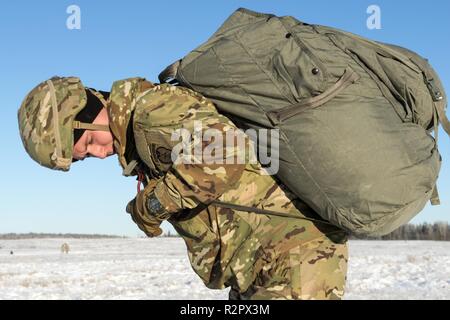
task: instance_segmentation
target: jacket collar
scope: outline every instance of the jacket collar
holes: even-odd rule
[[[118,156],[120,164],[124,170],[135,160],[139,159],[133,143],[126,144],[133,138],[132,131],[132,126],[129,126],[133,112],[135,108],[137,97],[143,92],[155,86],[150,82],[142,78],[130,78],[123,80],[117,81],[113,84],[108,102],[108,112],[110,129],[114,137],[114,149]]]

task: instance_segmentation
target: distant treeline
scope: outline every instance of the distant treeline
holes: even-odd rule
[[[437,222],[433,224],[428,223],[418,224],[408,224],[401,227],[389,234],[381,237],[359,237],[351,236],[350,239],[357,240],[357,239],[364,240],[419,240],[442,241],[450,241],[450,226],[448,222]],[[170,230],[162,236],[166,237],[180,237],[177,233],[173,233]]]
[[[450,225],[446,222],[437,222],[433,224],[428,223],[418,224],[408,224],[401,227],[389,234],[382,237],[373,237],[367,238],[350,236],[351,239],[372,240],[421,240],[444,241],[450,241]],[[87,239],[115,239],[126,238],[128,237],[113,235],[91,234],[79,234],[61,233],[57,234],[51,233],[27,233],[25,234],[9,233],[7,234],[0,234],[0,240],[34,239],[51,238]],[[169,231],[161,236],[163,237],[179,237],[178,233]]]
[[[377,240],[422,240],[445,241],[450,241],[450,225],[446,222],[437,222],[433,224],[428,223],[418,224],[408,224],[401,227],[386,236],[374,238],[365,238],[357,237],[359,238],[351,237],[354,239]]]
[[[56,238],[82,239],[114,239],[125,238],[127,237],[113,235],[91,234],[83,234],[61,233],[56,234],[54,233],[10,233],[6,234],[0,234],[0,240],[9,240],[32,239]]]

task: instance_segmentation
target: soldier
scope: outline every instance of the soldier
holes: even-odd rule
[[[39,85],[27,96],[19,110],[19,127],[25,149],[33,159],[48,168],[68,171],[72,162],[90,157],[105,158],[115,152],[126,176],[138,176],[146,185],[127,206],[126,210],[141,230],[150,238],[162,234],[160,224],[165,220],[169,221],[186,242],[190,264],[209,289],[220,289],[231,287],[229,299],[339,299],[343,297],[347,267],[347,233],[321,219],[317,214],[270,175],[265,175],[261,164],[248,161],[248,155],[240,144],[224,145],[223,152],[213,151],[212,157],[223,161],[211,162],[199,160],[195,153],[182,152],[173,160],[173,152],[179,143],[172,138],[175,130],[181,128],[192,135],[196,136],[196,123],[202,123],[202,133],[212,128],[225,136],[236,128],[235,124],[218,112],[212,102],[192,90],[167,84],[156,85],[139,77],[115,82],[110,93],[100,92],[84,87],[78,78],[54,78]],[[187,143],[187,151],[199,148],[204,152],[213,144],[213,140]],[[231,161],[243,153],[247,154],[245,162]],[[246,136],[244,148],[252,143]]]
[[[67,243],[63,243],[61,246],[61,253],[64,254],[68,254],[70,250],[70,248],[68,244]]]

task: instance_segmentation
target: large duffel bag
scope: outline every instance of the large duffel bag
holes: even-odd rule
[[[275,128],[280,130],[280,167],[277,177],[290,189],[325,219],[355,234],[377,236],[389,233],[418,214],[430,199],[436,204],[436,182],[440,170],[441,160],[433,130],[437,130],[439,120],[449,133],[449,123],[445,116],[446,96],[438,76],[425,59],[406,49],[369,40],[356,35],[328,27],[303,23],[290,16],[282,17],[238,9],[208,41],[166,69],[160,76],[161,81],[176,81],[212,99],[219,109],[243,129]]]

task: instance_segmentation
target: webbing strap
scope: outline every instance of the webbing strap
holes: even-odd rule
[[[444,98],[440,89],[435,85],[433,77],[430,73],[428,68],[424,65],[423,61],[419,60],[414,56],[410,56],[411,61],[423,72],[424,81],[428,88],[431,96],[433,100],[433,116],[435,136],[436,143],[438,142],[439,124],[440,123],[446,133],[450,136],[450,123],[446,115],[445,111]],[[430,201],[431,205],[435,206],[440,205],[439,193],[437,185],[435,185],[432,194]]]
[[[239,205],[224,202],[216,200],[211,203],[213,205],[224,208],[240,211],[252,213],[269,215],[290,218],[305,220],[321,223],[335,226],[331,223],[323,220],[298,216],[280,212],[262,209],[258,208]]]
[[[110,131],[110,129],[109,125],[102,125],[89,123],[85,123],[78,121],[74,121],[73,124],[73,128],[76,129],[81,129],[95,131]]]
[[[445,132],[450,136],[450,122],[447,117],[445,113],[444,104],[438,101],[434,103],[438,116],[440,122]]]
[[[103,96],[103,95],[98,92],[97,91],[90,88],[87,88],[93,95],[97,97],[102,104],[104,108],[107,108],[107,102]]]
[[[436,145],[437,145],[439,134],[439,122],[438,117],[437,110],[436,106],[434,106],[433,111],[434,139],[435,137]],[[440,205],[440,201],[437,184],[434,187],[430,200],[431,205],[436,206]]]
[[[88,123],[86,123],[78,121],[74,121],[73,124],[73,129],[81,129],[93,131],[106,131],[106,132],[110,131],[110,129],[109,125],[103,125]],[[91,93],[97,97],[102,104],[104,108],[107,108],[107,102],[104,98],[103,95],[96,91],[89,88],[87,88]]]
[[[123,176],[127,177],[131,176],[131,175],[134,170],[138,165],[138,161],[134,160],[132,160],[123,170]]]
[[[408,58],[422,71],[424,78],[425,83],[427,86],[434,102],[434,108],[437,112],[438,118],[445,132],[450,136],[450,122],[447,117],[445,111],[444,98],[440,89],[436,86],[434,81],[433,76],[430,71],[424,63],[425,62],[412,55]],[[437,130],[437,128],[434,129]]]
[[[56,156],[58,157],[62,157],[62,146],[60,133],[59,126],[59,116],[56,95],[56,91],[54,87],[52,80],[48,80],[47,83],[49,90],[51,98],[51,102],[53,117],[53,124],[55,136],[56,148]]]
[[[431,205],[436,206],[440,205],[440,201],[438,189],[436,184],[435,187],[434,187],[430,201]]]

